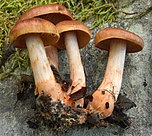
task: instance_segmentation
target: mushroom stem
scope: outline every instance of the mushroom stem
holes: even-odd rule
[[[109,54],[108,61],[105,74],[104,79],[102,83],[99,87],[100,91],[101,89],[105,89],[107,90],[113,94],[114,94],[115,100],[116,101],[120,91],[121,87],[123,72],[125,59],[126,51],[126,45],[125,41],[116,39],[114,41],[113,39],[110,45],[110,49]]]
[[[76,34],[75,32],[70,31],[65,33],[65,43],[68,57],[70,68],[70,77],[72,80],[72,84],[67,93],[67,95],[73,94],[74,93],[78,91],[84,87],[86,87],[86,83],[85,78],[84,70],[81,60],[80,52],[79,51],[77,39]],[[82,107],[83,107],[84,101],[84,99],[82,98],[78,100],[75,103],[76,107],[78,105]]]
[[[111,115],[113,111],[114,107],[114,103],[116,102],[118,95],[120,91],[122,80],[123,71],[125,58],[126,50],[126,43],[124,42],[126,41],[114,39],[116,40],[111,40],[110,48],[109,52],[109,56],[106,70],[104,78],[102,83],[97,90],[92,94],[93,98],[92,102],[89,102],[88,105],[87,109],[92,113],[100,113],[98,114],[102,117],[100,118],[105,118]]]
[[[84,70],[81,60],[80,52],[79,51],[77,39],[76,34],[75,32],[70,31],[65,33],[65,43],[68,57],[70,68],[70,78],[71,78],[73,82],[72,81],[72,86],[75,88],[70,88],[69,94],[73,93],[79,90],[83,87],[86,87],[86,83],[85,78]]]
[[[56,83],[53,73],[51,69],[47,58],[46,55],[42,40],[41,39],[39,35],[35,34],[31,34],[26,37],[26,43],[29,54],[30,59],[33,72],[36,86],[36,90],[39,94],[40,96],[43,92],[46,95],[50,95],[53,101],[54,100],[59,100],[57,99],[63,100],[63,96],[60,85]]]
[[[58,68],[58,55],[57,48],[53,46],[50,45],[50,46],[45,47],[45,51],[50,65],[53,65],[57,70]]]

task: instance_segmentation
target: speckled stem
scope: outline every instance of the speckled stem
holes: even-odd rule
[[[105,74],[102,84],[99,87],[93,94],[93,101],[91,102],[89,102],[87,109],[92,113],[100,113],[98,114],[102,117],[100,118],[105,118],[111,115],[113,111],[114,107],[114,103],[115,103],[119,94],[121,87],[123,72],[125,58],[126,50],[126,45],[125,41],[121,40],[112,40],[111,44],[110,45],[109,56]]]
[[[59,99],[63,99],[62,97],[62,93],[60,85],[57,84],[54,77],[53,73],[50,67],[48,59],[47,59],[45,51],[42,40],[41,39],[39,36],[40,35],[32,34],[30,35],[28,35],[26,39],[26,43],[29,54],[30,59],[33,72],[36,86],[37,92],[40,94],[44,93],[45,94],[50,95],[52,99],[56,100]]]
[[[81,88],[86,87],[86,83],[84,69],[82,63],[80,54],[78,45],[77,38],[75,32],[71,32],[73,31],[69,32],[66,32],[65,35],[65,43],[68,56],[69,63],[70,67],[70,77],[72,80],[72,84],[70,88],[67,93],[69,95],[74,93],[80,90]],[[82,97],[81,99],[76,101],[75,104],[80,106],[83,107],[84,101],[84,100]]]
[[[110,45],[110,49],[109,54],[108,61],[105,74],[104,79],[102,83],[99,87],[99,90],[105,89],[107,90],[114,95],[116,101],[119,94],[121,87],[123,72],[125,59],[126,51],[126,45],[125,41],[121,40],[112,40],[111,44]]]
[[[66,32],[65,35],[65,43],[68,56],[69,63],[70,67],[70,77],[72,80],[73,81],[72,86],[76,87],[72,90],[72,94],[73,93],[77,91],[83,87],[87,86],[86,85],[84,70],[81,60],[81,58],[78,45],[77,38],[75,32]],[[70,92],[71,94],[71,89]]]

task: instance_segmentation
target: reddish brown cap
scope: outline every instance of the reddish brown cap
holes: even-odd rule
[[[55,24],[56,24],[64,20],[72,20],[72,16],[68,10],[62,5],[56,4],[47,4],[45,5],[39,6],[32,8],[28,10],[20,16],[19,21],[17,22],[22,21],[30,18],[39,17],[45,19]]]
[[[144,45],[144,42],[142,38],[141,38],[137,35],[133,33],[126,30],[125,30],[118,28],[106,28],[104,29],[99,31],[96,35],[94,42],[95,42],[95,46],[103,50],[109,50],[110,42],[112,42],[113,39],[121,39],[126,41],[127,49],[125,50],[129,53],[137,52],[143,49]]]
[[[9,34],[10,41],[15,43],[15,47],[20,48],[26,48],[25,37],[26,36],[29,34],[40,34],[40,36],[44,44],[44,46],[53,45],[58,41],[59,37],[59,35],[56,29],[55,25],[50,22],[43,19],[37,18],[31,18],[33,19],[29,19],[22,21],[21,21],[15,25],[12,29]]]
[[[57,44],[57,47],[61,49],[64,49],[65,48],[64,35],[67,32],[71,31],[75,31],[76,33],[77,38],[78,42],[79,48],[83,48],[85,45],[89,43],[91,36],[91,34],[87,26],[82,23],[83,22],[77,21],[63,21],[59,23],[56,25],[59,35],[60,33],[60,38]]]

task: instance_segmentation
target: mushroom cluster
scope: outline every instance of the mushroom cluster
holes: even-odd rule
[[[58,116],[65,115],[68,119],[68,117],[73,118],[70,113],[74,112],[76,107],[78,106],[82,108],[83,107],[84,99],[82,98],[74,99],[70,96],[81,90],[85,92],[86,84],[84,71],[80,55],[79,49],[85,46],[89,42],[91,35],[89,29],[83,23],[78,21],[74,21],[72,16],[68,10],[64,6],[57,4],[47,4],[45,5],[39,6],[32,8],[28,10],[20,16],[17,22],[10,32],[9,36],[11,42],[14,42],[15,47],[20,48],[27,48],[29,55],[35,83],[36,88],[35,91],[35,95],[37,95],[37,105],[40,110],[43,114],[52,116],[54,114],[61,114]],[[68,86],[66,82],[61,83],[58,81],[55,73],[58,73],[58,55],[57,48],[61,49],[66,48],[68,56],[70,67],[70,77],[72,82]],[[80,108],[75,111],[79,112],[77,115],[78,122],[83,123],[85,120],[85,115],[79,116],[82,112],[87,113]],[[83,36],[85,36],[87,40],[83,40]],[[70,111],[66,109],[71,108]],[[62,107],[58,107],[59,104]],[[46,100],[48,101],[46,105]],[[60,112],[57,111],[60,109]]]
[[[35,83],[35,95],[37,95],[37,105],[42,114],[50,119],[54,115],[56,115],[62,119],[63,114],[66,122],[69,118],[71,125],[71,120],[76,123],[80,124],[84,123],[87,119],[87,114],[98,114],[101,119],[107,118],[112,114],[121,86],[124,65],[125,57],[126,52],[135,52],[140,51],[143,47],[143,40],[138,36],[128,31],[116,28],[107,28],[102,30],[98,32],[95,38],[95,45],[99,48],[105,50],[109,50],[109,57],[106,72],[102,83],[97,90],[92,94],[92,98],[87,104],[87,106],[84,106],[84,101],[86,97],[86,79],[80,53],[78,48],[82,48],[89,43],[91,37],[91,33],[86,25],[79,21],[74,21],[72,16],[68,10],[64,6],[57,4],[47,4],[42,6],[38,6],[28,10],[20,16],[17,22],[10,32],[9,37],[11,42],[14,42],[15,48],[27,48],[29,55]],[[66,49],[70,68],[70,78],[72,82],[68,84],[67,82],[60,83],[57,79],[55,72],[57,73],[59,72],[58,65],[58,53],[57,49]]]

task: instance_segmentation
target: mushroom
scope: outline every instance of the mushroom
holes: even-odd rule
[[[47,5],[37,6],[28,10],[21,15],[17,23],[24,20],[36,17],[38,17],[49,21],[56,25],[58,23],[64,20],[72,20],[72,16],[68,10],[62,5],[56,4],[45,4]],[[45,47],[46,54],[48,58],[49,62],[49,64],[55,66],[56,69],[58,69],[58,60],[57,49],[54,45],[50,46],[52,45]]]
[[[109,51],[109,56],[107,65],[106,70],[103,81],[99,87],[93,94],[93,98],[92,102],[89,102],[88,105],[87,109],[88,109],[90,113],[97,113],[99,114],[101,118],[105,118],[111,115],[113,111],[114,107],[114,103],[115,103],[118,97],[121,87],[123,72],[126,52],[129,53],[137,52],[143,49],[144,43],[142,39],[138,36],[135,34],[125,30],[117,28],[107,28],[102,30],[97,33],[94,42],[95,40],[95,46],[100,49]]]
[[[22,21],[18,22],[12,29],[10,32],[9,37],[11,42],[14,42],[15,47],[20,48],[26,48],[26,46],[29,53],[29,54],[32,70],[33,71],[36,88],[36,90],[40,96],[42,94],[50,96],[52,101],[57,101],[59,100],[64,101],[64,97],[60,85],[56,83],[52,70],[50,68],[49,64],[45,51],[44,46],[53,45],[57,42],[59,38],[59,34],[57,32],[55,25],[43,19],[37,18],[31,18],[33,19],[29,19]]]
[[[74,94],[81,93],[85,93],[86,83],[84,70],[81,59],[79,48],[83,48],[90,40],[91,35],[89,30],[87,26],[86,26],[82,23],[78,21],[62,21],[56,25],[58,31],[60,35],[60,38],[57,44],[57,47],[62,49],[65,48],[66,48],[69,63],[70,67],[70,77],[72,80],[72,84],[67,93],[68,96],[74,96]],[[76,105],[83,106],[83,97],[82,99],[78,98],[74,98],[75,102],[76,100]],[[79,99],[81,100],[78,100]]]
[[[56,4],[45,4],[47,5],[38,6],[30,9],[23,13],[20,17],[18,21],[18,22],[21,21],[31,18],[35,17],[39,17],[49,21],[53,23],[53,24],[57,24],[57,23],[62,21],[65,20],[72,20],[72,16],[68,10],[62,5]]]

